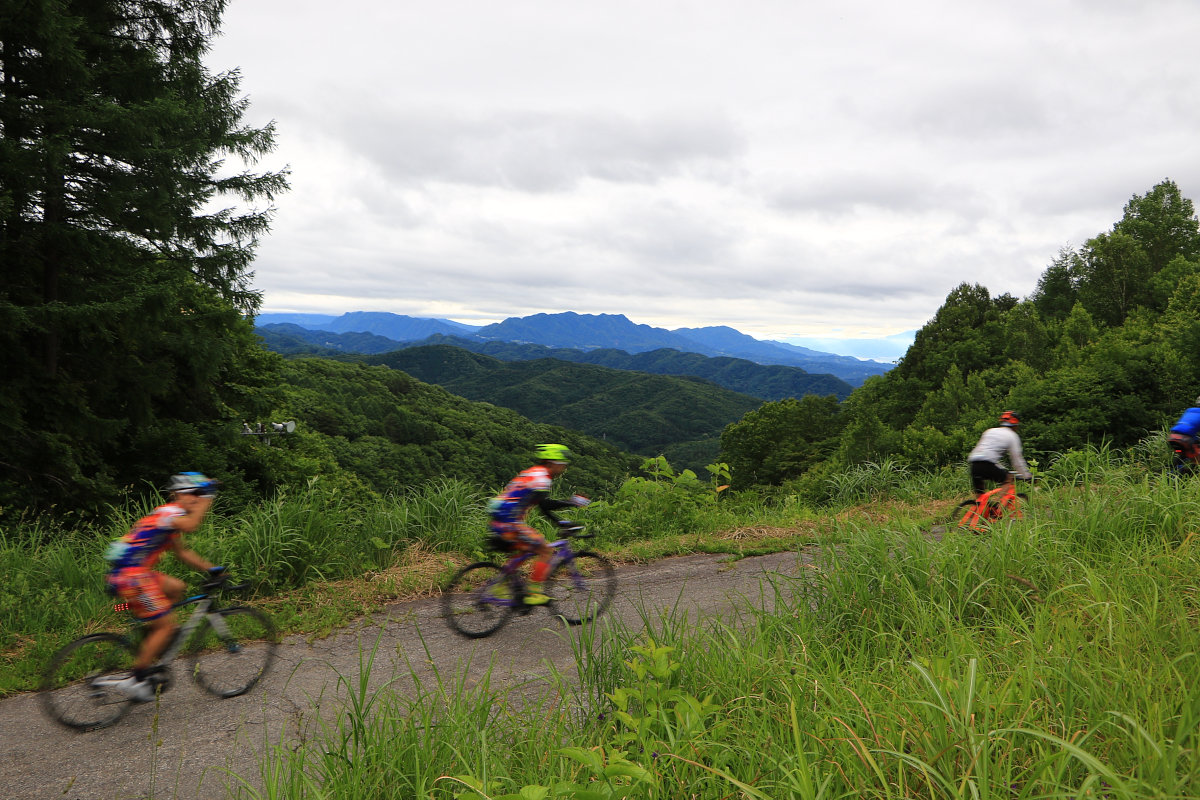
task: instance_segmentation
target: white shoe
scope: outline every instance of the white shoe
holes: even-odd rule
[[[113,688],[135,702],[148,702],[153,700],[155,695],[154,686],[148,681],[139,679],[132,675],[114,684]]]

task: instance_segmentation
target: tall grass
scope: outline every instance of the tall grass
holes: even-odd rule
[[[857,525],[824,547],[817,567],[768,585],[765,600],[721,619],[697,622],[672,611],[645,616],[643,630],[584,628],[577,645],[578,674],[570,681],[552,676],[532,699],[527,685],[508,695],[487,684],[478,692],[450,679],[407,699],[382,689],[366,714],[363,703],[350,703],[333,726],[301,748],[273,750],[261,771],[268,788],[244,791],[245,797],[696,798],[1182,798],[1200,795],[1200,590],[1200,545],[1194,535],[1199,485],[1142,473],[1127,462],[1088,455],[1045,485],[1026,518],[996,526],[986,535],[948,535],[938,542],[916,525]]]
[[[259,595],[272,595],[309,584],[354,576],[390,566],[412,545],[439,551],[469,552],[478,548],[484,532],[484,494],[462,482],[441,480],[392,496],[367,501],[347,499],[335,490],[316,483],[295,494],[283,494],[231,516],[221,515],[219,503],[202,528],[184,539],[187,545],[213,562],[234,566],[236,577],[250,581]],[[103,553],[109,542],[124,533],[150,506],[114,509],[108,525],[65,531],[41,522],[0,532],[0,678],[0,694],[36,686],[36,672],[58,647],[89,629],[118,627],[128,619],[112,612],[112,598],[105,592]],[[186,567],[169,558],[160,561],[160,569],[194,582]]]

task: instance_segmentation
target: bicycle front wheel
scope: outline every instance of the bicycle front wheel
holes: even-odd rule
[[[445,587],[441,599],[443,616],[451,629],[467,638],[483,638],[495,632],[508,622],[514,612],[516,600],[513,595],[511,583],[498,565],[488,562],[477,562],[461,569]]]
[[[607,559],[595,552],[583,551],[560,563],[546,579],[547,593],[554,599],[552,612],[563,618],[568,624],[577,625],[594,619],[608,607],[616,593],[616,580],[615,569]]]
[[[70,643],[55,654],[43,675],[39,699],[44,710],[55,721],[69,728],[86,731],[106,727],[116,722],[127,712],[131,704],[131,699],[116,689],[114,684],[130,676],[136,649],[126,637],[108,633],[87,636]]]
[[[233,606],[207,613],[205,620],[193,634],[187,644],[187,654],[194,679],[206,691],[223,698],[235,697],[247,692],[265,675],[273,661],[277,644],[277,636],[274,625],[265,614],[254,608],[242,606]]]

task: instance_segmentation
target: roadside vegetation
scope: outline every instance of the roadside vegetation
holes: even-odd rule
[[[548,676],[541,702],[513,701],[486,684],[468,689],[450,674],[415,697],[363,689],[358,676],[346,676],[352,701],[300,748],[273,749],[240,791],[242,797],[374,797],[382,785],[404,797],[935,797],[1189,797],[1200,793],[1200,695],[1194,680],[1200,648],[1200,551],[1196,536],[1200,486],[1164,473],[1159,441],[1152,439],[1125,452],[1097,446],[1058,455],[1039,477],[1026,515],[980,536],[943,530],[944,516],[964,492],[961,470],[909,471],[893,463],[867,464],[825,482],[825,499],[816,505],[792,495],[730,492],[719,464],[706,481],[657,460],[580,516],[602,534],[601,549],[627,561],[691,552],[756,553],[808,547],[820,549],[819,567],[773,586],[771,608],[745,607],[736,619],[692,621],[670,611],[645,614],[645,629],[592,628],[578,636],[578,675]],[[374,503],[345,499],[317,484],[213,523],[193,541],[197,549],[237,566],[285,629],[318,635],[389,600],[433,592],[453,565],[474,556],[480,543],[485,494],[455,481],[438,481]],[[119,624],[100,588],[100,551],[142,508],[129,508],[106,529],[73,535],[42,528],[4,537],[0,565],[8,579],[0,597],[4,692],[29,689],[37,668],[56,646],[86,630]]]
[[[486,500],[494,493],[462,480],[436,479],[409,490],[385,495],[352,490],[316,479],[301,490],[285,492],[226,514],[221,497],[201,529],[187,537],[188,545],[214,562],[231,566],[236,577],[254,586],[254,600],[270,609],[283,631],[320,635],[390,600],[432,594],[458,565],[483,556]],[[0,527],[0,676],[0,695],[34,688],[38,671],[58,647],[87,631],[119,629],[129,618],[112,610],[113,599],[104,591],[104,548],[162,499],[152,497],[114,509],[105,522],[70,526],[52,517]],[[593,494],[595,501],[580,518],[601,534],[600,545],[619,558],[632,561],[690,552],[761,552],[794,546],[793,526],[805,518],[815,532],[819,515],[784,500],[772,500],[751,492],[732,495],[719,488],[728,482],[728,470],[717,464],[704,480],[687,470],[678,473],[662,458],[646,460],[644,477],[631,477],[609,492]],[[198,576],[169,556],[158,566],[194,585]]]
[[[530,702],[527,686],[513,701],[486,683],[467,688],[452,674],[414,696],[367,690],[359,676],[346,676],[352,701],[301,747],[274,747],[239,792],[244,799],[385,796],[530,800],[538,798],[1179,798],[1200,796],[1200,693],[1194,679],[1200,647],[1200,545],[1195,534],[1200,488],[1154,470],[1134,455],[1093,448],[1064,455],[1047,472],[1024,518],[999,525],[984,536],[939,531],[930,521],[949,505],[931,498],[949,487],[938,477],[912,477],[863,505],[823,517],[819,567],[773,585],[771,608],[746,606],[736,619],[690,620],[675,612],[645,613],[645,629],[614,628],[603,620],[577,637],[577,675],[549,675],[540,702]],[[883,503],[909,513],[879,518],[871,509]]]
[[[281,356],[263,349],[250,320],[262,302],[249,271],[288,174],[252,170],[273,147],[274,129],[246,127],[237,71],[212,76],[202,64],[226,4],[204,0],[186,4],[103,3],[104,14],[63,7],[50,25],[40,4],[24,4],[5,21],[3,98],[0,128],[13,131],[0,172],[0,261],[6,266],[0,316],[0,695],[31,689],[50,652],[83,632],[123,625],[102,589],[103,547],[161,499],[154,487],[181,469],[203,470],[226,484],[215,513],[189,543],[208,558],[233,566],[286,631],[318,635],[389,600],[427,594],[481,546],[485,497],[525,465],[535,443],[563,442],[577,455],[560,492],[582,491],[597,500],[580,518],[600,533],[599,549],[627,562],[692,552],[757,553],[820,546],[820,568],[776,587],[775,604],[720,623],[647,615],[645,630],[584,631],[576,676],[548,683],[545,706],[511,705],[485,687],[466,690],[451,676],[419,698],[359,694],[319,741],[270,755],[251,797],[692,797],[1167,798],[1200,796],[1198,757],[1196,483],[1166,477],[1162,433],[1200,386],[1200,224],[1192,201],[1168,178],[1130,200],[1113,228],[1056,255],[1025,300],[965,283],[955,288],[894,369],[859,386],[847,397],[786,397],[749,410],[719,433],[707,421],[680,418],[714,400],[694,381],[683,410],[674,392],[606,392],[604,403],[645,412],[613,425],[642,437],[688,421],[678,440],[637,456],[580,432],[575,419],[539,424],[491,403],[469,401],[386,366]],[[1019,410],[1027,453],[1045,464],[1027,516],[981,536],[939,534],[946,511],[966,493],[960,459],[1004,408]],[[562,381],[530,384],[540,411],[563,405]],[[297,421],[287,437],[241,436],[250,424]],[[705,475],[676,467],[715,460]]]

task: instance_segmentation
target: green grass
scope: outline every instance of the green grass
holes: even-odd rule
[[[647,618],[645,631],[585,629],[577,647],[578,675],[546,677],[541,701],[512,701],[488,682],[468,687],[460,675],[443,675],[415,697],[348,681],[350,703],[301,747],[271,750],[240,792],[246,798],[338,797],[937,798],[1182,798],[1200,795],[1200,543],[1195,536],[1200,484],[1150,472],[1133,456],[1097,449],[1062,456],[1034,491],[1025,518],[996,525],[987,535],[929,535],[951,497],[962,496],[965,481],[868,464],[833,488],[846,497],[840,505],[812,510],[777,496],[712,498],[689,489],[644,486],[595,504],[582,519],[618,535],[599,544],[608,552],[646,558],[707,547],[735,553],[797,545],[796,530],[823,549],[820,567],[772,586],[770,607],[744,607],[737,618],[696,622],[672,611]],[[339,505],[318,493],[265,505],[243,520],[221,520],[196,549],[260,554],[243,568],[272,593],[265,601],[293,630],[331,628],[356,596],[364,607],[390,592],[404,593],[396,560],[427,554],[427,585],[436,585],[445,562],[468,557],[483,523],[473,494],[459,485],[440,485],[369,508]],[[70,537],[35,530],[3,540],[0,563],[33,598],[0,599],[0,630],[15,650],[38,636],[71,638],[88,625],[83,596],[47,586],[52,578],[72,587],[89,579],[77,554],[102,547],[105,532]],[[84,606],[63,628],[34,607],[57,591],[64,606]],[[316,567],[295,561],[306,546],[330,555]],[[25,646],[14,667],[36,664],[36,646]],[[19,685],[21,669],[5,669],[9,687]],[[390,581],[395,585],[375,595],[369,587]],[[341,570],[336,585],[320,579]]]
[[[278,496],[225,516],[219,502],[200,530],[186,537],[186,544],[212,562],[233,566],[235,577],[253,584],[253,601],[269,608],[282,631],[321,635],[391,600],[434,593],[457,564],[483,557],[488,492],[459,481],[442,479],[386,497],[369,500],[347,498],[335,488],[315,482],[302,491]],[[41,523],[0,532],[0,568],[6,579],[0,586],[0,696],[35,688],[39,671],[57,649],[85,632],[122,629],[129,619],[112,611],[112,599],[105,593],[103,552],[110,541],[124,533],[149,507],[114,508],[109,524],[85,530],[65,530]],[[727,552],[741,555],[793,546],[793,536],[722,539],[719,534],[743,525],[785,524],[797,511],[783,506],[765,510],[748,497],[717,499],[706,487],[644,482],[637,489],[595,502],[578,517],[600,534],[598,546],[627,560],[643,560],[690,552]],[[199,577],[168,555],[158,567],[195,585]],[[533,515],[548,535],[551,529]]]
[[[1110,463],[1041,487],[1026,518],[996,526],[988,535],[949,534],[939,541],[929,536],[929,519],[874,522],[864,515],[843,514],[824,544],[820,569],[774,584],[770,607],[744,607],[738,618],[697,622],[670,611],[646,619],[646,630],[584,631],[577,652],[578,676],[548,676],[541,703],[511,702],[488,685],[473,690],[449,679],[411,699],[382,689],[367,703],[355,701],[308,748],[272,750],[245,797],[296,797],[683,798],[1180,798],[1200,796],[1200,589],[1200,552],[1193,526],[1200,485],[1142,474],[1128,464]]]

